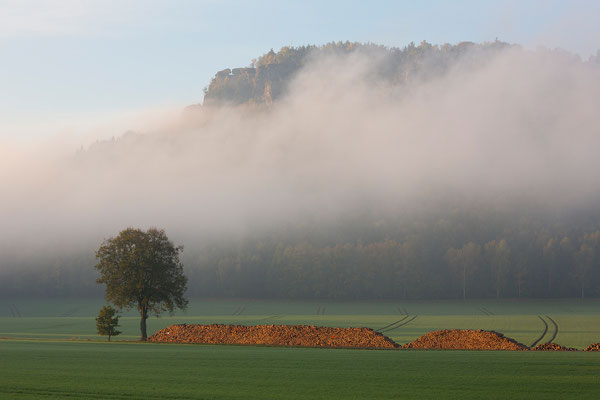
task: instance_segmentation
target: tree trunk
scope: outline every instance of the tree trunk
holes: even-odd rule
[[[141,341],[145,341],[147,340],[147,336],[146,321],[148,317],[147,312],[147,310],[143,309],[141,313],[140,330],[141,328]]]

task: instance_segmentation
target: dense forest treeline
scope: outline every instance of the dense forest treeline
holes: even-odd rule
[[[248,297],[354,299],[361,298],[380,299],[409,298],[413,299],[442,298],[594,297],[600,295],[600,225],[588,222],[551,223],[499,215],[460,212],[437,219],[425,218],[402,222],[378,220],[370,223],[355,221],[356,225],[330,227],[360,239],[353,241],[326,241],[334,235],[320,234],[316,230],[290,231],[244,241],[229,247],[218,246],[208,247],[195,259],[188,260],[191,283],[190,292],[196,295]]]
[[[186,242],[184,256],[185,273],[189,277],[188,294],[194,296],[268,298],[392,299],[463,298],[509,298],[596,297],[600,295],[600,223],[585,217],[571,217],[565,221],[534,219],[499,213],[495,211],[454,211],[444,215],[380,219],[372,216],[350,217],[341,222],[325,226],[315,221],[229,241],[206,239]],[[4,271],[0,289],[3,295],[64,296],[99,295],[103,292],[95,283],[93,248],[85,254],[56,256],[51,262],[20,263],[20,269]]]

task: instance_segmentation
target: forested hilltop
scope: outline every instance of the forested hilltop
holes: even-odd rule
[[[219,71],[205,90],[204,104],[188,107],[181,127],[150,135],[131,132],[113,140],[99,142],[69,159],[68,197],[94,204],[71,219],[85,219],[98,212],[92,234],[72,245],[44,227],[53,240],[33,251],[34,243],[1,247],[0,292],[5,296],[72,296],[101,295],[102,289],[95,284],[94,253],[102,240],[131,224],[163,227],[176,243],[184,245],[183,261],[190,295],[212,297],[366,299],[522,298],[600,297],[600,201],[597,117],[600,53],[586,60],[561,50],[530,50],[497,41],[479,44],[467,42],[454,45],[410,44],[403,48],[345,42],[314,46],[287,47],[261,55],[247,67]],[[105,202],[95,203],[99,181],[110,195]],[[79,212],[80,203],[73,203],[63,215]],[[73,194],[74,182],[92,189]]]
[[[384,81],[391,86],[426,80],[447,72],[459,59],[470,58],[471,63],[482,63],[494,53],[513,46],[507,43],[498,41],[480,44],[469,42],[462,42],[456,45],[446,44],[439,46],[424,41],[417,45],[411,43],[402,49],[393,47],[389,48],[380,45],[351,42],[332,42],[322,46],[311,45],[296,47],[283,47],[277,53],[272,50],[252,61],[249,67],[228,68],[218,72],[205,90],[204,105],[270,105],[284,94],[287,86],[296,74],[310,61],[320,57],[347,55],[354,53],[361,53],[379,61],[373,81]]]

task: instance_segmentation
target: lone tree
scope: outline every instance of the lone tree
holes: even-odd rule
[[[98,334],[104,336],[108,336],[108,341],[111,341],[111,336],[117,336],[122,332],[115,329],[119,326],[119,317],[117,314],[117,310],[110,306],[104,306],[100,311],[98,316],[96,319],[96,326]]]
[[[96,282],[106,284],[105,299],[120,308],[130,309],[136,307],[141,316],[140,326],[142,342],[147,340],[146,320],[151,312],[157,316],[162,312],[167,310],[172,315],[175,308],[186,309],[188,301],[183,297],[186,290],[187,279],[183,272],[183,266],[179,259],[179,254],[182,250],[183,246],[174,246],[167,237],[164,230],[152,228],[145,232],[139,229],[128,228],[120,232],[118,236],[105,240],[96,253],[98,264],[94,267],[99,270],[101,276]]]

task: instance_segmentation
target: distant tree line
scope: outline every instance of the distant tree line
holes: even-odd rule
[[[58,250],[46,249],[33,253],[28,253],[18,248],[18,255],[12,250],[0,250],[0,297],[99,297],[103,296],[103,290],[95,282],[97,275],[94,270],[94,255],[93,246],[88,248]]]
[[[346,230],[354,239],[328,242],[331,238],[305,228],[304,232],[281,232],[225,246],[221,244],[206,248],[194,259],[189,259],[190,290],[193,295],[282,298],[381,299],[406,298],[414,299],[443,298],[593,297],[600,295],[600,224],[541,222],[524,217],[512,218],[507,215],[497,221],[498,216],[462,213],[437,219],[417,220],[399,225],[361,221],[355,224],[365,229],[352,232],[352,228],[337,226],[336,230]]]
[[[368,299],[490,298],[600,297],[600,223],[597,211],[590,211],[566,218],[535,218],[525,216],[528,212],[500,213],[495,211],[469,210],[399,218],[370,215],[348,218],[340,223],[325,223],[317,220],[256,233],[243,239],[219,238],[212,240],[191,238],[185,241],[186,247],[182,260],[188,281],[188,295],[208,297]],[[0,272],[0,289],[3,296],[102,296],[102,291],[95,283],[93,248],[88,251],[47,259],[41,257],[27,261],[3,258],[3,268]]]

